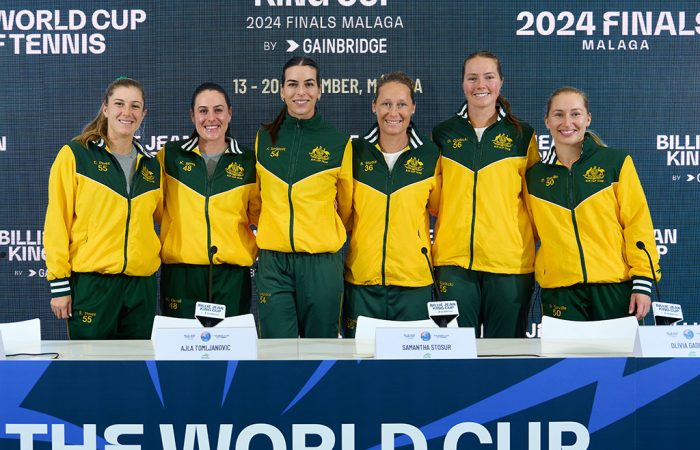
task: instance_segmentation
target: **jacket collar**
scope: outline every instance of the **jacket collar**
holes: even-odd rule
[[[298,126],[305,127],[313,127],[317,126],[323,122],[322,116],[317,110],[314,115],[314,116],[308,119],[301,119],[291,116],[287,111],[285,117],[285,118],[282,124],[283,127],[294,127]]]
[[[578,161],[581,161],[587,158],[597,147],[597,146],[587,131],[585,135],[582,148],[582,152]],[[541,159],[542,163],[550,165],[556,165],[560,162],[557,157],[554,144],[552,145],[549,150],[545,151],[542,155]]]
[[[408,127],[407,132],[409,139],[409,146],[411,149],[415,149],[423,145],[423,141],[419,136],[414,123],[411,121]],[[378,144],[379,140],[379,136],[380,132],[378,123],[375,124],[364,137],[364,139],[373,144]]]
[[[158,151],[150,151],[146,150],[139,140],[133,137],[132,143],[136,150],[138,155],[139,154],[145,157],[150,159],[155,157]],[[99,138],[101,139],[91,141],[94,145],[103,150],[109,151],[111,153],[104,138]]]
[[[236,140],[237,139],[227,136],[226,137],[227,146],[223,153],[241,154],[243,153],[238,144]],[[198,140],[198,136],[194,136],[182,144],[181,148],[186,151],[194,151],[195,148],[197,148]]]
[[[456,114],[464,119],[468,120],[468,105],[466,101],[465,101],[460,109]],[[502,120],[506,115],[506,111],[498,101],[496,105],[497,115],[497,122]]]

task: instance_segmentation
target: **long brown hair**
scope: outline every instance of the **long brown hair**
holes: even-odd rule
[[[557,96],[561,94],[567,93],[571,93],[579,95],[582,99],[584,104],[585,111],[590,114],[589,104],[589,100],[587,94],[581,90],[574,87],[569,86],[565,86],[555,90],[549,97],[547,103],[545,115],[545,118],[549,116],[553,99]],[[603,147],[607,147],[603,140],[594,132],[590,130],[585,131],[597,145]]]
[[[504,79],[501,62],[497,56],[491,52],[482,50],[473,53],[466,57],[462,66],[462,83],[464,82],[464,78],[466,74],[466,63],[472,59],[479,57],[490,59],[496,62],[497,72],[502,81]],[[498,101],[505,111],[505,120],[514,125],[518,133],[521,134],[522,132],[521,120],[516,117],[512,112],[510,104],[503,95],[499,94]]]
[[[316,81],[320,89],[321,86],[320,75],[320,70],[318,64],[311,58],[304,56],[297,57],[293,57],[287,61],[282,70],[282,87],[286,80],[285,75],[288,68],[295,66],[309,66],[314,68],[316,72]],[[272,144],[275,144],[279,130],[286,116],[287,110],[286,103],[272,122],[263,124],[263,126],[270,134]]]
[[[136,87],[141,93],[145,108],[145,93],[143,87],[138,81],[125,77],[119,77],[109,85],[105,92],[102,103],[95,118],[83,129],[82,133],[73,139],[86,147],[89,141],[96,141],[103,138],[107,144],[111,145],[107,135],[107,128],[108,126],[107,119],[103,113],[103,108],[109,101],[115,90],[120,87]]]

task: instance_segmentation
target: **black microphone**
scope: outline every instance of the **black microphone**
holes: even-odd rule
[[[211,246],[209,249],[209,260],[207,294],[207,301],[210,305],[212,303],[213,291],[213,259],[218,250],[217,246]],[[216,318],[204,316],[197,316],[197,310],[195,310],[195,318],[206,328],[212,327],[219,323],[222,320]]]
[[[637,248],[644,251],[647,256],[655,287],[657,294],[657,301],[652,303],[652,307],[655,325],[671,325],[683,319],[682,308],[680,304],[661,303],[661,297],[655,270],[650,254],[642,241],[637,241],[636,244]]]
[[[217,246],[211,246],[209,250],[209,273],[208,286],[207,295],[208,303],[213,303],[212,301],[213,271],[213,259],[218,250]]]
[[[422,247],[421,252],[424,256],[430,272],[432,278],[433,284],[433,290],[435,298],[435,301],[440,301],[439,287],[437,283],[432,265],[428,256],[428,250],[426,247]]]
[[[649,263],[652,276],[657,294],[657,301],[661,302],[661,296],[657,281],[655,268],[652,261],[650,254],[646,248],[644,242],[638,240],[636,243],[637,248],[644,251],[644,252],[648,258]]]
[[[435,300],[430,302],[435,306],[440,306],[444,309],[446,304],[453,303],[451,302],[442,302],[440,297],[439,287],[435,277],[433,268],[430,260],[428,256],[428,250],[425,246],[420,249],[426,260],[433,282],[433,289]],[[438,327],[443,328],[447,327],[447,324],[451,322],[457,316],[456,311],[456,305],[455,307],[455,311],[449,311],[456,313],[451,314],[443,309],[443,311],[430,316],[433,321]],[[428,308],[430,315],[431,308]]]

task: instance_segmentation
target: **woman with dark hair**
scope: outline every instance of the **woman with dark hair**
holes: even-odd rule
[[[343,325],[345,337],[354,337],[357,317],[362,316],[388,320],[419,320],[428,318],[427,304],[432,296],[432,277],[426,260],[430,250],[429,213],[437,214],[441,183],[438,148],[427,138],[419,134],[411,119],[416,109],[413,80],[402,72],[391,72],[380,77],[371,109],[376,116],[376,122],[364,138],[353,141],[353,199],[352,232],[346,261],[344,315]]]
[[[122,76],[108,86],[97,116],[82,133],[61,149],[51,167],[44,239],[49,282],[51,286],[51,308],[57,318],[66,319],[70,339],[149,339],[156,307],[157,290],[155,274],[160,264],[160,245],[154,226],[154,218],[160,211],[162,199],[160,166],[154,155],[148,154],[135,136],[146,113],[144,89],[139,82]]]
[[[483,324],[483,337],[525,338],[526,323],[534,282],[534,243],[532,229],[524,201],[523,192],[525,171],[539,159],[533,128],[513,115],[508,102],[500,93],[503,82],[501,63],[493,53],[481,51],[469,55],[463,63],[462,79],[465,102],[456,115],[436,126],[432,138],[441,150],[443,186],[433,252],[436,274],[444,300],[457,300],[459,309],[459,326],[475,327],[478,337]]]
[[[548,100],[545,121],[553,140],[553,146],[546,156],[527,172],[528,203],[540,243],[535,262],[536,278],[541,287],[541,297],[544,315],[569,320],[603,320],[635,315],[639,321],[648,313],[651,303],[652,276],[660,277],[660,272],[655,274],[644,251],[638,245],[649,250],[655,268],[659,267],[652,222],[646,198],[629,152],[607,147],[596,134],[588,130],[591,120],[588,97],[582,91],[571,87],[564,87],[555,91]]]
[[[259,198],[255,174],[255,159],[252,151],[240,145],[230,135],[229,126],[232,116],[232,108],[228,94],[219,84],[205,83],[196,88],[191,98],[190,115],[195,128],[188,140],[167,143],[158,155],[164,172],[164,208],[161,230],[162,251],[161,302],[163,314],[174,317],[193,318],[197,301],[209,301],[226,306],[226,317],[250,312],[251,292],[250,267],[255,260],[257,249],[250,225],[256,223],[259,212]]]
[[[275,119],[258,130],[256,141],[257,172],[262,204],[257,240],[260,251],[256,281],[259,297],[259,329],[261,338],[338,337],[341,307],[343,295],[343,264],[340,251],[346,240],[345,224],[349,221],[352,198],[351,142],[348,135],[339,131],[323,120],[316,107],[321,95],[319,67],[311,58],[297,57],[286,62],[282,72],[281,98],[285,105]]]

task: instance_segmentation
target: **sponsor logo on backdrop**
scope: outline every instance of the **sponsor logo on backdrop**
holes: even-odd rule
[[[5,136],[0,136],[0,151],[6,151],[7,149],[7,137]]]
[[[16,277],[35,277],[39,279],[46,277],[45,263],[46,257],[43,245],[43,230],[12,229],[14,230],[0,230],[0,260],[6,259],[15,267],[7,272]],[[40,264],[19,264],[24,262],[35,263]]]
[[[677,169],[672,175],[672,181],[677,182],[696,183],[700,183],[700,135],[692,135],[688,134],[682,135],[657,135],[656,140],[656,146],[657,150],[665,152],[666,156],[666,165]]]
[[[86,11],[76,9],[64,10],[56,10],[2,9],[0,13],[0,50],[4,47],[9,48],[14,55],[56,55],[101,54],[108,49],[108,38],[101,32],[114,31],[134,31],[147,20],[146,11],[139,9],[108,10],[102,9]]]
[[[250,30],[265,31],[260,43],[263,51],[285,51],[289,53],[300,50],[309,55],[320,54],[388,54],[391,42],[388,36],[366,36],[365,30],[386,30],[403,29],[405,25],[401,16],[384,14],[384,7],[388,5],[388,0],[255,0],[254,5],[259,8],[260,14],[245,17],[245,29]],[[310,35],[302,38],[282,35],[279,40],[267,40],[274,35],[273,30],[309,30]],[[311,15],[321,7],[346,7],[347,15]],[[329,36],[329,30],[358,30],[358,35],[353,37],[343,36]],[[310,15],[301,15],[299,11],[310,12]],[[395,34],[391,37],[399,38]]]
[[[6,252],[6,256],[9,261],[36,261],[34,262],[46,261],[43,245],[43,230],[16,230],[0,230],[0,251]]]
[[[668,254],[670,246],[675,246],[677,243],[677,229],[654,229],[654,236],[658,252],[660,256]]]
[[[144,145],[146,149],[150,152],[157,152],[161,148],[167,143],[173,141],[182,140],[186,140],[191,137],[187,135],[181,136],[154,135],[146,142],[139,135],[138,138]]]
[[[694,11],[519,11],[516,16],[516,36],[552,36],[561,41],[567,37],[581,40],[581,51],[649,51],[655,37],[668,37],[693,38],[700,35],[700,11]]]

